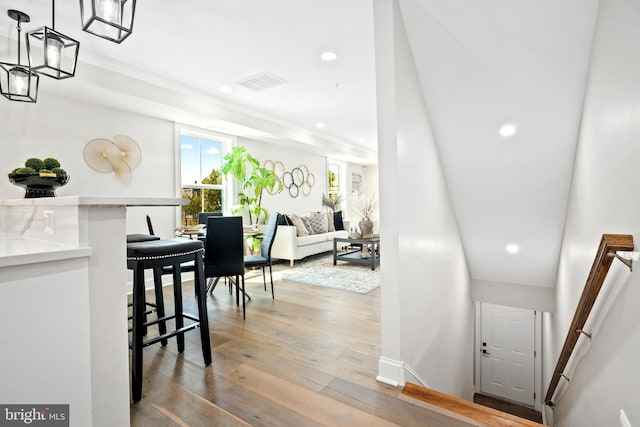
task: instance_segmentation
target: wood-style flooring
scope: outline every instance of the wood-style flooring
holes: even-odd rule
[[[275,282],[275,300],[263,289],[261,275],[247,281],[247,289],[253,297],[247,304],[247,318],[243,322],[241,310],[222,283],[208,298],[209,327],[213,350],[213,364],[204,368],[198,330],[187,332],[185,353],[178,355],[174,338],[166,347],[156,344],[144,349],[144,377],[142,401],[131,405],[131,422],[132,426],[377,426],[459,426],[472,425],[400,399],[401,390],[376,381],[378,359],[380,354],[380,288],[364,295],[281,280]],[[185,304],[190,312],[196,313],[191,282],[184,283]],[[165,288],[165,305],[172,312],[171,288]]]

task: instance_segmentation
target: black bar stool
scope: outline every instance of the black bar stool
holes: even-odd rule
[[[160,237],[154,235],[144,234],[127,234],[126,237],[127,244],[132,243],[146,242],[149,241],[160,240]],[[157,305],[155,303],[145,302],[145,307],[151,308],[145,312],[145,323],[146,321],[146,316],[155,312],[156,312]],[[158,298],[158,292],[156,289],[156,301]],[[160,299],[162,302],[161,288],[160,290]],[[134,303],[131,303],[127,306],[132,307]],[[132,320],[132,316],[130,316],[128,320]],[[147,331],[145,326],[145,336]],[[129,332],[133,331],[130,328]]]
[[[148,241],[160,240],[160,237],[152,235],[146,234],[127,234],[126,237],[128,245],[130,243],[136,243]]]
[[[133,270],[133,294],[132,339],[130,346],[132,350],[132,399],[135,403],[141,400],[142,392],[142,356],[144,347],[160,342],[166,346],[167,339],[176,336],[179,353],[184,352],[184,333],[199,326],[205,367],[210,365],[212,361],[206,304],[205,282],[203,268],[203,243],[198,240],[176,239],[152,240],[127,244],[127,268]],[[194,281],[195,295],[198,308],[198,316],[183,312],[180,264],[190,260],[194,261],[196,267]],[[166,266],[173,266],[173,284],[175,308],[175,315],[165,316],[162,295],[161,269]],[[153,269],[156,298],[157,319],[146,322],[144,269]],[[146,327],[158,323],[159,335],[144,339]],[[176,330],[166,332],[166,320],[175,319]],[[194,321],[187,325],[183,324],[185,318]]]

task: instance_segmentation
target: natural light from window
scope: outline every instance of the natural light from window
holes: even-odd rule
[[[181,175],[181,189],[182,197],[189,199],[189,203],[181,207],[181,224],[185,226],[197,224],[198,212],[224,212],[225,186],[221,171],[222,159],[226,152],[230,140],[214,135],[203,135],[182,131],[180,137]]]

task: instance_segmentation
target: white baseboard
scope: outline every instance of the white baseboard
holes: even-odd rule
[[[405,382],[404,375],[404,362],[398,361],[383,357],[380,357],[378,367],[378,375],[376,379],[377,381],[397,387],[404,386]]]

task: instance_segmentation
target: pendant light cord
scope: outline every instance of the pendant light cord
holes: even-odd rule
[[[55,0],[52,0],[52,29],[55,30]]]
[[[18,40],[18,63],[20,66],[21,62],[20,41],[21,29],[21,23],[19,18],[17,22]]]

